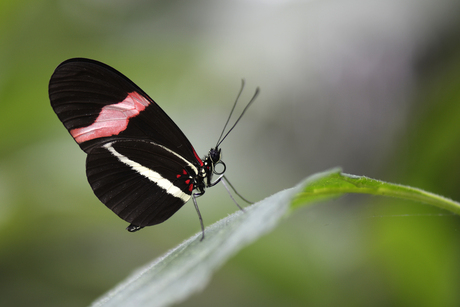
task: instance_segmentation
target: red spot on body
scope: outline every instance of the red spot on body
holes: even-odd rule
[[[109,137],[107,136],[117,135],[126,129],[128,125],[129,119],[136,116],[147,107],[150,103],[148,100],[136,92],[132,92],[121,102],[103,107],[95,122],[89,126],[81,128],[74,129],[70,131],[71,134],[78,143],[82,143],[91,140],[103,137]]]

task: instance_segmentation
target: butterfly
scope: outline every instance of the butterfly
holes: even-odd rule
[[[202,160],[198,155],[188,139],[175,123],[160,107],[154,100],[128,78],[113,68],[98,61],[82,58],[73,58],[63,62],[54,70],[49,83],[49,96],[52,108],[82,150],[87,154],[86,163],[86,172],[88,181],[98,199],[128,224],[127,231],[134,232],[145,227],[161,223],[168,219],[192,198],[200,221],[203,240],[204,236],[204,226],[196,199],[205,193],[205,189],[222,182],[228,191],[227,183],[239,195],[224,175],[226,169],[219,146],[232,130],[259,93],[259,88],[231,128],[223,135],[244,86],[244,82],[216,145],[210,149],[207,155]],[[215,168],[221,164],[220,171]],[[213,175],[219,176],[213,181]]]

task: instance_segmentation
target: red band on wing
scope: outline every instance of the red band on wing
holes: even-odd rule
[[[132,92],[121,102],[103,107],[99,115],[93,124],[87,127],[74,129],[70,131],[71,135],[73,136],[77,143],[81,143],[98,138],[111,136],[113,135],[117,135],[126,129],[128,125],[129,119],[136,116],[147,107],[150,103],[148,100],[136,92]]]

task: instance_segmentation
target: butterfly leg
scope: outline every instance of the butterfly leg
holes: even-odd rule
[[[194,205],[198,215],[200,222],[202,232],[202,236],[200,240],[201,242],[204,239],[205,235],[204,230],[204,226],[202,217],[197,204],[196,198],[204,194],[204,192],[199,192],[201,193],[194,193],[192,197]]]
[[[207,188],[208,187],[212,187],[219,183],[222,179],[224,176],[225,175],[220,175],[215,181],[211,183],[212,182],[208,182]]]
[[[236,201],[230,192],[230,191],[227,185],[226,179],[223,175],[218,179],[220,180],[227,191],[229,195],[232,200],[241,211],[245,212],[245,211]],[[230,185],[230,186],[232,185],[228,182]]]
[[[226,176],[223,175],[222,182],[226,188],[228,192],[229,190],[225,185],[226,184],[228,184],[230,187],[235,193],[237,195],[244,201],[249,204],[253,204],[255,202],[250,201],[245,198],[240,194],[238,192],[231,183]]]
[[[208,187],[211,187],[219,183],[220,181],[223,184],[229,195],[232,200],[241,211],[245,212],[245,211],[236,201],[232,195],[228,186],[229,185],[237,195],[245,201],[251,204],[253,202],[248,201],[243,197],[235,190],[233,186],[223,174],[222,174],[213,182],[208,185]]]

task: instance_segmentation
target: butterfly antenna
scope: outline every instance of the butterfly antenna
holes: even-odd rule
[[[243,79],[242,86],[242,87],[238,95],[231,112],[226,124],[225,125],[220,137],[217,143],[216,148],[220,145],[223,141],[235,127],[242,117],[251,104],[254,102],[260,91],[259,87],[257,87],[255,92],[253,96],[240,115],[233,125],[227,132],[222,138],[222,136],[229,121],[234,109],[243,89],[244,85],[244,81]]]
[[[233,105],[230,113],[224,126],[217,142],[217,144],[220,144],[220,141],[223,135],[228,124],[236,106],[239,99],[241,95],[245,85],[245,81],[246,80],[242,79],[242,82],[240,90]]]

